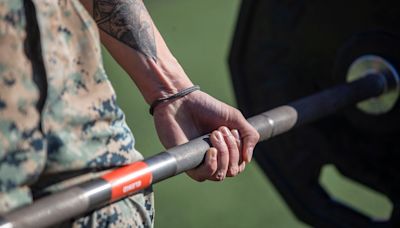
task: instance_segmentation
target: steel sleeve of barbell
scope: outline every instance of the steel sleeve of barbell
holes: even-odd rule
[[[148,187],[153,184],[191,169],[200,165],[206,152],[210,147],[209,137],[206,135],[195,139],[185,144],[174,147],[149,158],[114,170],[96,179],[78,185],[40,199],[29,205],[13,211],[1,217],[0,222],[0,228],[13,227],[44,227],[57,224],[68,219],[75,218],[94,209],[136,193]],[[260,142],[288,131],[293,128],[319,119],[357,102],[380,95],[390,88],[387,76],[369,75],[355,81],[334,87],[298,100],[287,105],[281,106],[248,119],[249,123],[255,127],[260,135]]]

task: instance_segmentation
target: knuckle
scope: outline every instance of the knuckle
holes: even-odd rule
[[[237,150],[237,146],[235,142],[234,141],[227,144],[227,145],[229,152],[230,150],[231,156],[234,155],[234,157],[237,153],[236,154]]]
[[[224,138],[220,132],[216,132],[218,133],[215,133],[215,137],[212,137],[212,142],[213,146],[220,150],[221,148],[226,147],[226,144]]]
[[[230,167],[228,171],[229,176],[233,177],[237,175],[238,173],[238,167],[236,166],[234,167]]]
[[[220,156],[221,157],[227,157],[228,155],[228,149],[226,145],[220,148],[218,148],[218,153]]]
[[[234,115],[239,117],[243,117],[242,113],[237,109],[235,109],[237,108],[233,109],[233,113]]]
[[[253,127],[251,127],[250,135],[251,139],[252,137],[253,139],[258,141],[258,140],[260,137],[260,135],[258,131]]]
[[[204,167],[204,171],[207,176],[212,176],[215,172],[216,171],[216,167],[212,164],[208,164]]]
[[[221,177],[216,176],[215,179],[217,181],[223,181],[224,179],[225,178]]]
[[[226,176],[225,172],[221,171],[218,171],[215,176],[215,179],[218,181],[223,181],[224,180]]]

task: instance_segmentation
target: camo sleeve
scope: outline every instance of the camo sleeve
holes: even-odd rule
[[[88,179],[97,177],[99,171],[121,166],[142,159],[142,155],[134,149],[134,138],[125,120],[124,114],[117,104],[115,93],[103,67],[97,26],[78,0],[1,0],[0,5],[0,214],[32,202],[32,195],[39,198],[41,192],[52,193],[85,180],[81,178],[73,183],[60,183],[53,178],[46,178],[46,176],[59,177],[66,173],[93,170],[95,176],[87,175]],[[154,218],[153,193],[150,189],[91,212],[81,218],[66,222],[68,227],[152,227]],[[45,188],[38,188],[40,182]]]
[[[36,106],[39,96],[38,89],[33,81],[32,68],[31,63],[25,52],[24,42],[26,35],[25,30],[26,20],[22,1],[16,0],[9,0],[0,2],[0,214],[10,210],[14,208],[31,202],[31,196],[28,185],[36,180],[44,168],[45,158],[43,139],[40,129],[39,116]]]
[[[48,87],[46,102],[42,112],[43,130],[47,143],[47,157],[45,174],[58,175],[62,172],[95,168],[103,168],[119,166],[139,160],[144,157],[134,148],[134,138],[125,120],[124,114],[117,104],[115,93],[104,69],[102,62],[100,42],[97,25],[78,0],[61,1],[47,0],[32,0],[35,5],[41,37],[42,47]],[[71,227],[152,227],[154,215],[153,193],[151,188],[143,192],[106,206],[72,222]],[[53,189],[68,187],[68,183],[55,185]]]

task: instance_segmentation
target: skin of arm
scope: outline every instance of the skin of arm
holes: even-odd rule
[[[157,29],[153,23],[149,14],[141,0],[80,0],[84,5],[92,14],[94,19],[98,25],[102,42],[116,60],[135,82],[146,100],[149,104],[160,97],[164,97],[177,92],[182,89],[189,87],[193,85],[177,61],[169,50]]]
[[[91,13],[99,28],[101,40],[114,58],[130,76],[138,87],[149,105],[157,99],[169,96],[193,85],[180,65],[169,50],[162,37],[153,22],[142,0],[80,0],[86,9]],[[208,180],[222,180],[227,176],[235,176],[244,170],[245,164],[251,160],[253,149],[259,138],[258,133],[247,122],[238,110],[219,101],[200,91],[196,91],[184,97],[159,104],[154,111],[154,120],[158,135],[164,146],[168,148],[180,144],[205,133],[213,131],[210,136],[213,147],[207,153],[203,165],[188,172],[189,176],[198,181]]]

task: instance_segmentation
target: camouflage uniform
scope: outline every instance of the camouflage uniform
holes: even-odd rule
[[[32,202],[32,192],[37,195],[45,194],[99,175],[98,171],[143,159],[134,148],[134,137],[125,122],[123,113],[117,105],[115,94],[103,68],[97,26],[78,0],[1,0],[0,6],[0,214]],[[129,227],[145,227],[152,226],[154,212],[152,191],[146,191],[98,210],[69,224],[78,227],[104,227],[108,226]],[[85,176],[55,184],[54,181],[82,170],[86,172]]]

